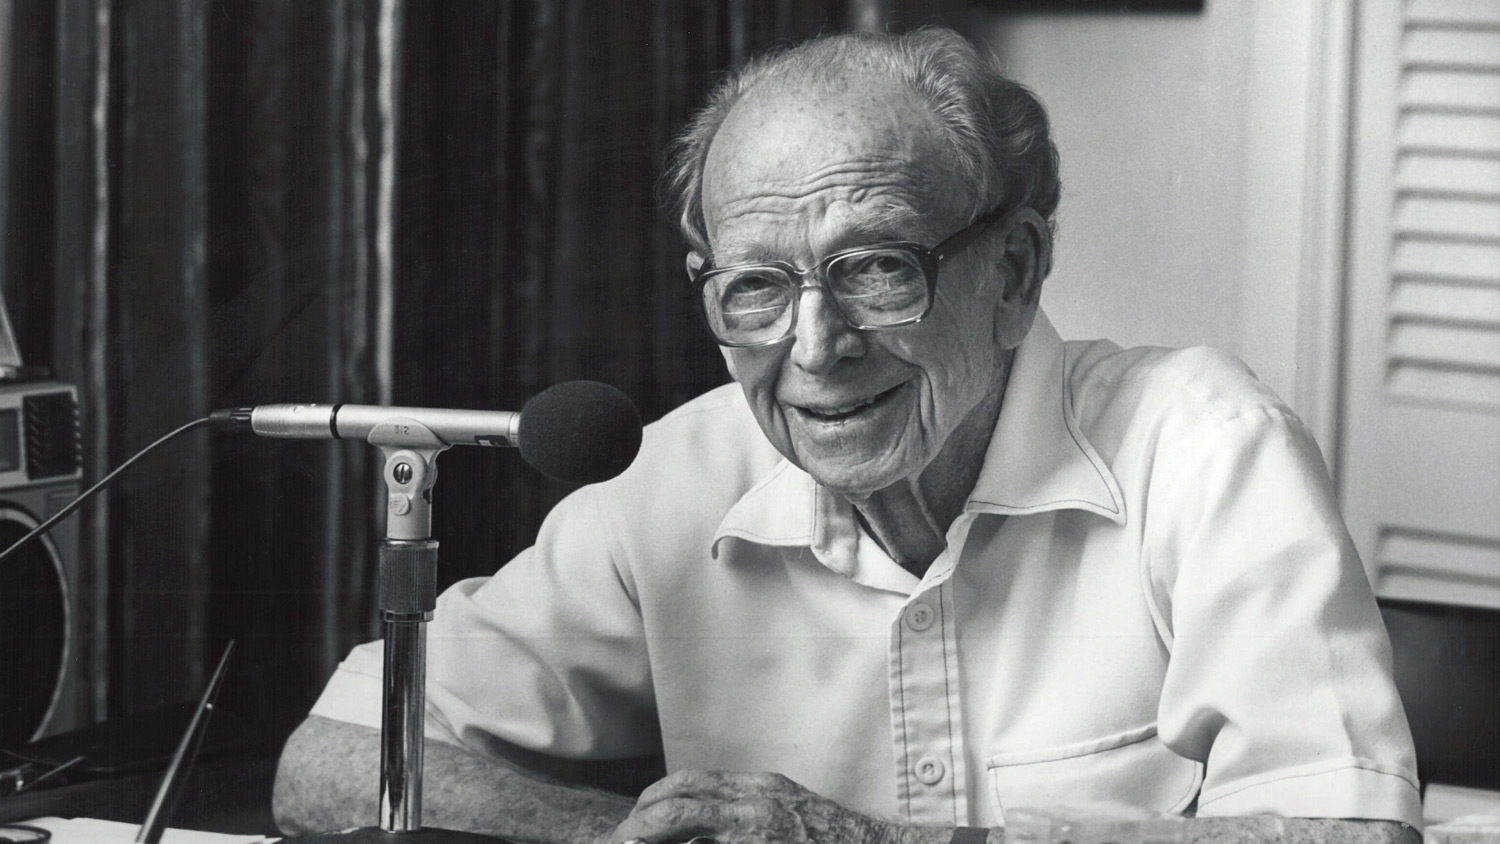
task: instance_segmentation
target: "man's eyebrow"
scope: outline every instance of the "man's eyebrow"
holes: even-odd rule
[[[827,246],[833,249],[852,248],[880,242],[905,241],[921,242],[930,238],[935,234],[927,216],[908,206],[892,204],[880,208],[847,222]]]
[[[716,251],[708,257],[715,267],[733,266],[779,260],[770,245],[758,239],[736,244],[731,248]]]

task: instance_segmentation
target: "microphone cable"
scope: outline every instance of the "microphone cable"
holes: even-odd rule
[[[210,424],[214,421],[211,417],[204,417],[183,425],[159,438],[155,441],[141,449],[82,493],[58,512],[41,523],[0,554],[0,563],[37,536],[49,530],[63,519],[70,515],[86,501],[107,486],[113,479],[151,451],[185,433]]]

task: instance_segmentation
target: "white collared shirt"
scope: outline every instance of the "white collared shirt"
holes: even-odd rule
[[[1157,811],[1421,820],[1410,734],[1390,677],[1389,644],[1365,577],[1341,521],[1314,442],[1298,420],[1239,364],[1211,350],[1120,349],[1108,343],[1064,343],[1041,314],[1018,353],[981,475],[940,556],[920,580],[891,560],[859,526],[849,505],[784,459],[766,442],[735,385],[710,392],[649,426],[638,462],[617,480],[577,491],[550,514],[534,545],[491,577],[460,582],[441,596],[429,636],[429,735],[482,750],[491,737],[564,758],[610,758],[664,751],[667,767],[778,771],[825,796],[874,815],[920,824],[999,825],[1007,808],[1112,803]],[[379,726],[379,644],[357,647],[331,680],[314,714]]]

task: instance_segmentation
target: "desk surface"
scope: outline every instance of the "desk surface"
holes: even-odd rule
[[[274,756],[255,756],[246,758],[232,757],[204,761],[195,765],[170,826],[238,834],[278,835],[270,810],[272,786],[277,762]],[[143,821],[160,781],[160,771],[114,779],[92,781],[0,799],[0,822],[12,822],[40,816],[85,817],[136,823]]]
[[[275,756],[257,756],[246,758],[222,758],[199,763],[194,768],[170,826],[221,833],[279,836],[270,810],[272,786],[276,767]],[[0,799],[0,824],[40,817],[84,817],[138,824],[144,819],[162,774],[156,773],[89,782]],[[494,838],[436,830],[391,835],[370,829],[363,834],[326,837],[341,844],[437,844],[441,842],[500,842]],[[316,836],[286,840],[290,842],[317,842],[325,839]]]

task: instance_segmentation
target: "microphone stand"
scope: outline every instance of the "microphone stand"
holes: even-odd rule
[[[628,398],[612,387],[593,381],[577,381],[553,386],[527,401],[520,414],[343,405],[271,405],[215,411],[209,419],[269,437],[320,439],[365,436],[383,455],[382,479],[387,488],[387,529],[378,551],[379,608],[384,634],[383,696],[379,810],[379,827],[284,840],[341,844],[371,841],[411,844],[430,841],[500,842],[494,837],[422,828],[421,794],[423,770],[427,627],[435,608],[438,543],[431,536],[432,491],[437,477],[436,459],[454,440],[490,446],[513,443],[526,461],[551,477],[582,483],[599,481],[619,474],[633,460],[642,440],[639,414]],[[546,434],[537,439],[524,433],[539,426]],[[571,444],[591,444],[576,453]],[[448,433],[446,441],[433,428]]]
[[[449,446],[428,428],[412,418],[396,417],[377,424],[366,439],[385,456],[381,474],[388,491],[386,536],[378,548],[378,602],[384,634],[384,655],[379,814],[380,827],[285,839],[298,842],[426,844],[430,842],[504,842],[499,838],[449,830],[423,828],[421,796],[423,771],[427,625],[435,609],[438,542],[431,537],[432,492],[437,476],[436,457]]]

